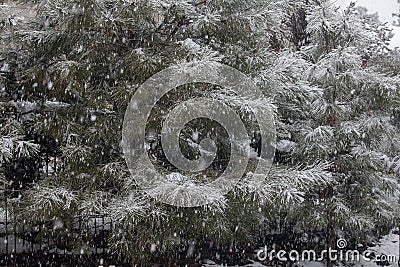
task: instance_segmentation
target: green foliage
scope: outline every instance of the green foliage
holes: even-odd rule
[[[190,242],[204,243],[211,242],[222,246],[255,244],[260,241],[260,234],[268,235],[280,220],[299,232],[324,232],[328,225],[344,230],[344,235],[357,237],[378,225],[392,226],[398,217],[400,161],[399,131],[390,116],[399,105],[399,51],[390,51],[387,47],[390,36],[388,28],[363,9],[352,6],[342,12],[327,2],[254,0],[182,1],[50,0],[37,2],[37,19],[32,23],[12,30],[12,39],[18,46],[17,56],[10,56],[12,48],[7,51],[7,62],[16,84],[6,80],[2,81],[1,97],[0,162],[4,167],[12,159],[35,156],[48,149],[65,161],[64,171],[39,180],[17,201],[20,207],[19,216],[34,225],[46,221],[58,219],[68,220],[79,215],[89,221],[89,216],[107,215],[117,223],[109,241],[111,246],[121,257],[147,262],[158,256],[167,258],[185,250]],[[152,75],[168,66],[194,60],[214,60],[235,67],[253,78],[267,96],[256,103],[262,107],[276,107],[277,149],[274,166],[258,183],[246,176],[231,193],[206,207],[193,209],[175,208],[155,202],[142,193],[129,173],[120,148],[121,130],[125,109],[138,86]],[[246,102],[220,88],[199,85],[182,87],[160,101],[152,114],[153,123],[161,121],[169,110],[182,101],[193,96],[205,96],[227,100],[246,119]],[[206,131],[213,127],[213,123],[194,121],[184,131],[183,136],[190,137],[194,129]],[[18,106],[22,100],[31,106],[28,117]],[[183,143],[183,149],[195,157],[198,151]],[[215,138],[223,139],[224,131],[216,131]],[[245,126],[253,126],[254,122],[248,115]],[[219,151],[220,159],[229,156],[227,151]],[[150,124],[148,131],[160,127]],[[163,165],[156,156],[153,163]],[[44,140],[53,140],[51,146]]]

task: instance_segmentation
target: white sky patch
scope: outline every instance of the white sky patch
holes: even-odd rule
[[[400,47],[400,27],[393,27],[393,30],[394,36],[391,42],[391,47]]]
[[[343,8],[347,7],[351,2],[355,2],[359,6],[363,6],[368,9],[369,13],[373,13],[377,12],[379,14],[380,20],[384,22],[388,22],[388,25],[393,25],[393,23],[397,19],[391,15],[394,13],[399,13],[400,3],[399,5],[398,0],[379,0],[381,1],[373,0],[331,0],[335,3]],[[393,30],[394,36],[391,42],[390,47],[394,48],[395,47],[400,47],[400,27],[392,26]]]

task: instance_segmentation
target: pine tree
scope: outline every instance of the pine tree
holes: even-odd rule
[[[342,13],[326,1],[166,1],[95,1],[51,0],[37,2],[38,18],[28,27],[14,32],[18,45],[18,58],[7,59],[15,64],[10,69],[19,85],[5,85],[4,99],[23,100],[31,106],[27,119],[17,121],[27,136],[35,140],[30,147],[40,144],[40,151],[52,158],[62,158],[63,168],[35,180],[16,202],[20,208],[18,218],[33,225],[63,221],[63,229],[55,227],[41,228],[42,234],[61,238],[70,251],[94,245],[91,235],[73,227],[77,217],[89,223],[92,217],[108,216],[116,223],[109,240],[112,249],[126,259],[137,262],[165,259],[182,256],[195,257],[190,248],[208,244],[238,253],[257,245],[276,230],[281,233],[286,230],[276,225],[283,224],[298,233],[322,233],[328,236],[326,244],[332,246],[336,236],[355,238],[357,243],[365,241],[364,233],[378,225],[390,227],[397,215],[393,202],[398,194],[399,162],[398,131],[391,122],[390,114],[399,104],[398,75],[390,65],[390,51],[386,48],[390,35],[387,28],[363,10],[352,6]],[[266,108],[276,105],[277,140],[275,164],[260,181],[247,174],[231,193],[204,207],[187,209],[165,205],[149,197],[138,188],[126,165],[120,144],[124,113],[137,87],[154,74],[172,65],[195,60],[218,61],[238,69],[252,78],[267,96],[260,104]],[[152,115],[147,132],[158,131],[165,114],[179,103],[196,95],[226,100],[245,118],[249,113],[240,109],[246,102],[226,90],[203,84],[198,86],[189,85],[178,88],[161,100]],[[154,163],[172,173],[176,171],[162,159],[163,153],[157,139],[149,139],[150,155],[154,157]],[[185,141],[197,131],[209,132],[214,127],[210,121],[195,121],[182,132]],[[216,142],[223,147],[226,137],[220,129],[214,135]],[[185,142],[182,149],[194,158],[198,151]],[[223,149],[216,157],[224,160],[229,153]],[[211,176],[221,173],[217,164],[211,169]],[[244,120],[251,130],[256,130],[251,119]]]
[[[19,89],[19,82],[12,70],[19,67],[15,64],[18,54],[16,50],[8,50],[14,43],[14,30],[25,27],[24,19],[13,13],[12,9],[3,4],[0,8],[1,34],[1,54],[0,58],[1,62],[0,77],[0,139],[0,162],[1,166],[0,171],[1,193],[8,194],[12,191],[20,190],[23,186],[23,180],[31,180],[35,178],[34,166],[37,164],[37,157],[39,150],[39,146],[30,137],[23,127],[23,122],[27,120],[33,107],[32,103],[26,102],[18,98],[16,93]],[[18,191],[12,194],[18,196]]]
[[[305,204],[309,218],[306,222],[309,227],[326,228],[327,245],[333,247],[335,236],[341,236],[362,243],[374,228],[381,229],[392,226],[398,218],[396,211],[399,192],[398,177],[399,132],[390,122],[391,109],[398,107],[398,76],[386,70],[391,53],[388,48],[391,33],[387,26],[379,22],[376,16],[368,15],[365,8],[356,8],[353,3],[343,13],[326,1],[322,2],[308,11],[307,28],[309,44],[300,49],[310,66],[304,73],[309,86],[316,89],[320,96],[312,102],[304,102],[295,110],[299,117],[291,120],[285,126],[293,143],[290,157],[290,161],[308,165],[323,159],[331,163],[329,171],[332,176],[332,183],[315,191],[306,199]],[[310,105],[307,109],[305,103]]]
[[[198,240],[212,240],[221,245],[243,243],[254,235],[237,215],[242,214],[249,222],[254,217],[258,218],[258,203],[231,195],[208,207],[191,210],[171,207],[157,203],[132,186],[134,180],[130,177],[122,155],[120,145],[122,120],[128,102],[138,86],[150,76],[170,65],[189,60],[216,60],[235,67],[253,77],[259,77],[264,71],[264,62],[268,63],[271,51],[286,46],[288,42],[283,30],[274,22],[285,20],[293,5],[288,2],[260,1],[198,2],[138,1],[63,1],[44,1],[38,3],[38,19],[31,29],[17,32],[22,46],[20,52],[23,57],[18,63],[26,69],[15,70],[22,85],[18,96],[40,104],[31,121],[26,124],[30,132],[42,139],[51,140],[65,163],[65,171],[39,179],[21,199],[21,217],[35,225],[44,221],[62,220],[66,226],[73,224],[74,216],[80,215],[86,221],[91,216],[108,215],[117,223],[110,240],[115,250],[125,256],[138,260],[150,259],[150,246],[155,243],[164,257],[171,257],[171,248],[177,250],[191,239]],[[75,240],[68,248],[84,246],[93,238],[89,237],[80,244]],[[190,87],[179,89],[184,98],[192,95]],[[216,97],[228,97],[224,91],[215,91]],[[291,187],[287,186],[278,193],[292,193]],[[249,188],[244,182],[242,190],[250,192],[258,188]],[[173,95],[173,105],[183,100]],[[55,233],[49,228],[50,235],[63,234],[67,240],[67,233]],[[54,109],[42,108],[50,101]],[[244,205],[254,207],[244,211],[240,208]],[[269,186],[278,188],[274,183]]]

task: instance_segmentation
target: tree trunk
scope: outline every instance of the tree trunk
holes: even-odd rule
[[[333,265],[332,260],[331,260],[329,251],[335,248],[335,232],[334,223],[335,225],[334,219],[334,215],[332,212],[330,204],[331,199],[333,195],[333,190],[332,186],[329,186],[327,190],[327,205],[326,209],[327,215],[327,226],[326,239],[327,259],[327,267],[332,267]]]
[[[332,259],[331,261],[329,250],[334,249],[335,246],[334,241],[335,237],[333,220],[330,218],[328,218],[327,233],[326,242],[327,240],[327,252],[328,250],[327,257],[327,267],[331,267],[333,266]]]

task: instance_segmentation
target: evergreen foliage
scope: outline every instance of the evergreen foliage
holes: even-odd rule
[[[18,187],[24,188],[14,201],[19,208],[16,217],[35,226],[48,221],[62,220],[66,229],[77,216],[89,221],[91,216],[108,216],[116,222],[109,241],[114,252],[135,262],[153,261],[156,257],[169,258],[184,254],[190,257],[189,248],[210,244],[240,253],[243,249],[260,244],[282,224],[295,233],[319,233],[327,237],[326,244],[331,246],[336,237],[346,237],[357,245],[383,233],[373,231],[376,227],[387,229],[399,223],[400,134],[399,127],[399,51],[387,48],[391,35],[390,29],[364,9],[352,5],[342,12],[328,1],[252,0],[173,0],[136,1],[126,0],[37,0],[37,16],[35,21],[3,29],[3,44],[13,43],[2,51],[2,76],[0,96],[0,164],[0,179],[4,184],[18,183]],[[252,78],[267,96],[259,105],[276,107],[277,144],[274,165],[261,181],[256,182],[245,176],[232,192],[205,207],[188,209],[168,206],[154,201],[137,187],[127,168],[120,145],[122,124],[126,107],[139,85],[154,74],[171,65],[195,60],[218,61],[238,69]],[[252,131],[256,129],[242,102],[225,89],[202,84],[178,88],[160,101],[147,131],[157,130],[160,122],[174,106],[193,96],[203,96],[227,100],[240,114]],[[50,228],[42,230],[67,237],[71,231],[80,238],[70,240],[69,249],[74,250],[91,244],[93,237],[74,228],[64,232]],[[149,151],[155,164],[170,172],[156,137]],[[188,126],[183,133],[188,139],[196,131],[208,132],[212,127],[211,122],[202,120]],[[56,163],[52,170],[39,177],[32,166],[45,167],[52,159]],[[217,143],[224,147],[224,132],[218,129],[214,134]],[[218,175],[221,171],[217,164],[209,169],[210,175]],[[196,149],[184,143],[189,156],[197,153]],[[222,149],[217,159],[224,159],[230,154]]]

